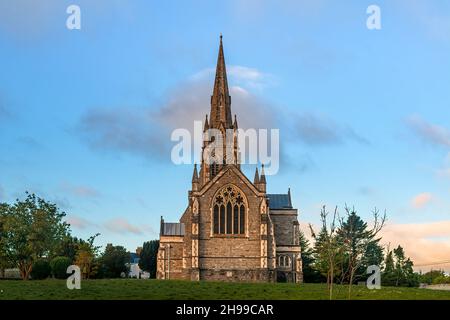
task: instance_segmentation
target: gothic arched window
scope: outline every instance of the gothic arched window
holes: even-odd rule
[[[241,235],[245,234],[245,225],[246,221],[245,216],[245,209],[246,209],[243,195],[240,190],[233,186],[229,185],[220,190],[215,196],[213,200],[213,234],[234,235]]]
[[[284,267],[284,268],[292,266],[291,265],[291,257],[289,255],[285,255],[279,255],[278,258],[278,266],[280,267]]]

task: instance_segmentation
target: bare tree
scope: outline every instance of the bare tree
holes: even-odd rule
[[[316,242],[316,254],[319,255],[319,260],[323,262],[323,267],[326,271],[327,283],[327,288],[329,292],[329,299],[332,300],[333,296],[333,289],[334,279],[339,269],[337,264],[342,253],[336,237],[336,222],[338,218],[338,211],[336,206],[331,223],[328,225],[327,218],[329,214],[326,210],[326,206],[323,206],[320,216],[322,224],[322,228],[318,236],[310,223],[309,226],[312,236]]]

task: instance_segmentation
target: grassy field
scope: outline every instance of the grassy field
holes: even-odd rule
[[[4,280],[0,281],[0,300],[5,299],[82,299],[86,300],[99,299],[183,299],[244,300],[253,299],[257,300],[274,299],[288,300],[293,299],[308,300],[328,299],[326,285],[320,284],[305,284],[301,285],[289,284],[226,283],[210,282],[167,281],[151,280],[114,279],[116,280],[88,280],[82,281],[80,290],[67,290],[65,280],[48,280],[34,281]],[[352,299],[378,300],[441,299],[450,300],[450,291],[442,291],[412,288],[400,288],[386,287],[379,290],[369,290],[362,286],[354,286]],[[347,299],[346,287],[336,286],[335,295],[336,299]]]

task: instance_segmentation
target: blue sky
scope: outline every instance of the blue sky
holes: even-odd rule
[[[74,234],[85,238],[100,231],[99,244],[122,244],[132,251],[144,241],[158,237],[160,215],[175,222],[185,209],[193,166],[174,166],[170,160],[170,130],[182,126],[189,127],[193,119],[202,120],[208,111],[220,32],[224,37],[224,46],[233,102],[232,109],[244,127],[280,128],[282,165],[279,175],[268,177],[268,192],[284,193],[291,186],[294,205],[299,208],[302,226],[309,222],[317,225],[321,205],[354,206],[365,219],[370,220],[372,208],[386,209],[389,221],[385,231],[385,244],[402,244],[419,265],[450,259],[450,3],[445,0],[346,1],[342,2],[322,0],[310,1],[173,1],[1,0],[0,10],[0,201],[12,201],[29,190],[58,203],[67,213]],[[381,7],[382,30],[368,30],[366,9],[371,3]],[[81,7],[81,30],[68,30],[66,9],[72,3]],[[254,169],[250,167],[245,170],[252,178]]]

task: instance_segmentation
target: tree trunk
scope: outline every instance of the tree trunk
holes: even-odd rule
[[[353,268],[350,271],[349,287],[348,290],[348,297],[349,301],[351,299],[352,287],[354,275],[354,271],[355,272]]]
[[[29,278],[29,276],[32,270],[32,263],[23,262],[19,262],[18,266],[19,268],[20,273],[22,280],[28,280]]]
[[[332,300],[333,290],[334,274],[334,266],[331,262],[331,266],[330,283],[330,292],[329,299]]]

